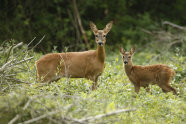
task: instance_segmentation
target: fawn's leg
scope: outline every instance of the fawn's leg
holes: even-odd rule
[[[175,89],[169,85],[166,86],[172,91],[175,96],[177,93]]]
[[[146,92],[150,92],[150,90],[149,85],[148,85],[144,87],[146,90]]]
[[[167,85],[163,84],[165,85],[160,85],[161,88],[164,93],[166,93],[172,91],[169,86],[170,85]]]

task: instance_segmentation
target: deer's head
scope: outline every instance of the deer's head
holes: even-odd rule
[[[111,29],[112,27],[113,22],[111,21],[110,21],[103,30],[98,30],[96,26],[93,22],[90,22],[90,25],[91,29],[93,32],[95,36],[96,43],[101,46],[103,46],[106,42],[106,36]]]
[[[132,62],[132,55],[133,55],[135,51],[135,47],[133,46],[129,52],[125,52],[125,49],[124,51],[123,47],[120,46],[120,52],[122,56],[123,61],[125,65],[133,63]]]

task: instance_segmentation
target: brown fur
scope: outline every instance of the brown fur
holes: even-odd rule
[[[95,90],[97,86],[97,81],[99,76],[100,76],[104,69],[105,53],[105,44],[106,40],[105,36],[102,35],[106,35],[110,30],[112,26],[112,22],[109,23],[104,30],[98,30],[95,25],[94,23],[90,22],[90,25],[92,30],[96,36],[96,42],[97,44],[99,40],[100,41],[104,44],[100,45],[97,45],[97,49],[96,50],[92,50],[81,52],[75,52],[57,53],[53,53],[45,55],[39,59],[36,63],[36,68],[38,75],[38,79],[43,82],[47,82],[47,83],[58,80],[62,77],[79,78],[86,78],[91,80],[95,82],[93,84],[91,89]]]
[[[135,88],[135,92],[138,93],[141,87],[148,88],[145,90],[149,91],[149,84],[157,84],[161,89],[162,87],[163,92],[166,92],[173,91],[174,94],[177,94],[175,89],[170,86],[169,83],[172,81],[173,77],[175,74],[174,70],[173,70],[169,67],[167,65],[161,64],[151,65],[147,66],[133,65],[132,62],[132,56],[135,50],[134,47],[132,48],[130,52],[125,52],[123,48],[121,47],[120,46],[120,51],[123,57],[123,59],[125,71],[129,79],[133,84]]]

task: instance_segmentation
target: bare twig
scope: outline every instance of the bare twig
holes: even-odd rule
[[[21,123],[18,124],[29,124],[37,121],[47,117],[55,114],[61,112],[61,110],[55,110],[57,111],[53,111],[46,114],[40,116],[32,119],[30,120],[25,121]]]
[[[153,33],[150,31],[146,29],[142,28],[141,29],[142,31],[148,34],[152,35]]]
[[[83,118],[78,120],[79,122],[92,121],[105,117],[106,117],[118,114],[125,112],[129,112],[137,110],[135,109],[121,109],[123,110],[119,110],[105,114],[102,114],[91,117]]]
[[[10,54],[14,46],[13,44],[8,51],[8,55],[7,55],[5,63],[7,63],[8,60],[10,56]]]
[[[23,45],[23,42],[21,42],[19,43],[12,48],[14,49],[18,47]]]
[[[28,43],[27,47],[37,38],[35,37]]]
[[[12,60],[11,60],[3,65],[0,69],[0,73],[2,71],[13,62],[16,60],[14,59]]]
[[[180,26],[171,22],[167,21],[165,21],[161,24],[165,25],[166,24],[172,26],[172,27],[180,29],[186,31],[186,28],[182,26]]]
[[[16,122],[20,117],[20,115],[18,113],[13,119],[8,122],[8,124],[14,124],[15,120]]]
[[[45,37],[45,35],[44,35],[37,44],[33,47],[31,47],[33,48],[29,50],[32,50],[40,44]]]
[[[12,64],[7,67],[16,66],[14,65],[20,64],[26,61],[33,59],[35,57],[29,57],[31,58],[24,59],[18,62]]]

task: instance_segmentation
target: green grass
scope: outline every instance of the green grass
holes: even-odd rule
[[[139,94],[135,94],[133,85],[131,84],[126,75],[122,64],[121,57],[119,54],[107,55],[106,66],[103,73],[99,78],[98,82],[99,86],[96,91],[91,91],[90,89],[92,82],[85,79],[71,79],[63,78],[57,82],[54,82],[45,86],[37,88],[39,84],[35,82],[35,75],[34,60],[28,63],[29,67],[29,71],[25,73],[20,73],[17,77],[33,84],[30,85],[26,84],[22,84],[18,86],[14,86],[11,90],[7,89],[5,93],[1,93],[0,100],[0,123],[7,123],[19,113],[20,117],[15,123],[27,121],[53,111],[60,110],[60,112],[44,118],[33,123],[62,123],[71,122],[75,119],[79,119],[115,111],[119,109],[131,109],[135,107],[136,111],[122,113],[92,121],[91,123],[111,123],[119,124],[132,123],[139,124],[143,123],[152,124],[158,123],[165,124],[182,124],[186,123],[185,117],[186,105],[186,94],[185,89],[186,85],[185,72],[186,74],[185,65],[185,58],[183,57],[173,55],[169,56],[178,62],[170,61],[167,57],[161,57],[157,60],[150,62],[153,64],[163,63],[172,67],[177,73],[175,78],[172,83],[172,86],[177,89],[179,95],[176,96],[171,93],[163,93],[157,85],[150,86],[151,90],[148,94],[142,87]],[[156,54],[141,52],[133,56],[134,64],[148,65],[150,61]],[[42,55],[36,54],[35,59],[36,60]],[[26,104],[29,105],[24,109]],[[29,99],[31,99],[29,103]]]

